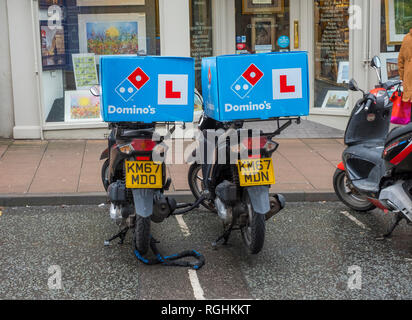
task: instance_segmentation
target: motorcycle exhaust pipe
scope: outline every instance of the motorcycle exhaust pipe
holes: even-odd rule
[[[284,209],[286,202],[284,196],[280,194],[278,194],[274,196],[269,198],[270,202],[270,210],[265,216],[266,221],[273,217],[283,209]]]

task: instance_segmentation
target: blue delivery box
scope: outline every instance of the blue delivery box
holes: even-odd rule
[[[147,123],[158,122],[192,122],[194,110],[194,58],[146,56],[101,56],[100,61],[101,99],[101,108],[103,120],[107,122],[143,122]]]
[[[286,53],[273,53],[242,55],[227,55],[202,59],[202,86],[205,112],[208,116],[220,121],[226,121],[248,119],[266,119],[278,117],[299,116],[305,116],[309,114],[309,90],[308,57],[307,52],[288,52]]]

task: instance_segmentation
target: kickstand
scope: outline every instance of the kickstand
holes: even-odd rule
[[[394,223],[390,229],[389,228],[388,232],[381,236],[383,237],[379,238],[377,239],[379,240],[383,240],[387,239],[391,237],[394,231],[399,224],[404,218],[402,214],[401,213],[397,213],[395,222]]]
[[[224,239],[224,241],[222,245],[227,245],[229,239],[233,228],[233,223],[217,240],[212,243],[212,247],[216,250],[218,245],[218,242]]]
[[[105,240],[104,243],[105,246],[109,246],[110,242],[116,239],[116,238],[120,238],[119,243],[119,244],[123,244],[127,233],[129,229],[129,227],[127,227],[123,229],[118,233],[108,240]]]

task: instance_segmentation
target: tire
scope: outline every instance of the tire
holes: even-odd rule
[[[101,177],[103,185],[106,191],[108,190],[109,182],[109,166],[110,164],[109,159],[106,159],[106,160],[103,165],[101,171]]]
[[[199,164],[195,163],[190,166],[188,174],[188,182],[190,189],[196,200],[200,198],[204,188],[204,185],[203,178],[199,176],[199,172],[201,172],[202,166]],[[206,200],[201,202],[202,206],[203,206],[210,211],[216,213],[216,209],[212,200]]]
[[[364,212],[371,211],[377,207],[374,205],[363,196],[348,187],[346,179],[347,179],[345,171],[338,169],[335,172],[333,179],[333,184],[335,192],[338,197],[345,205],[354,210],[360,212]]]
[[[141,255],[145,255],[148,251],[150,243],[150,229],[151,219],[150,217],[144,218],[138,215],[136,215],[136,219],[133,239],[135,247]]]
[[[241,230],[242,237],[244,242],[247,247],[250,254],[258,254],[262,249],[264,244],[265,234],[265,215],[259,214],[254,211],[250,199],[247,193],[245,197],[245,202],[248,212],[249,218],[245,226],[242,227]]]

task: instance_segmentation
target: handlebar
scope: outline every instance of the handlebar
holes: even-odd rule
[[[373,102],[374,101],[370,98],[368,98],[364,108],[367,112],[371,106]]]
[[[394,87],[398,86],[402,84],[402,81],[400,80],[390,80],[386,82],[382,84],[381,83],[381,87],[386,90],[389,90],[393,88]]]

